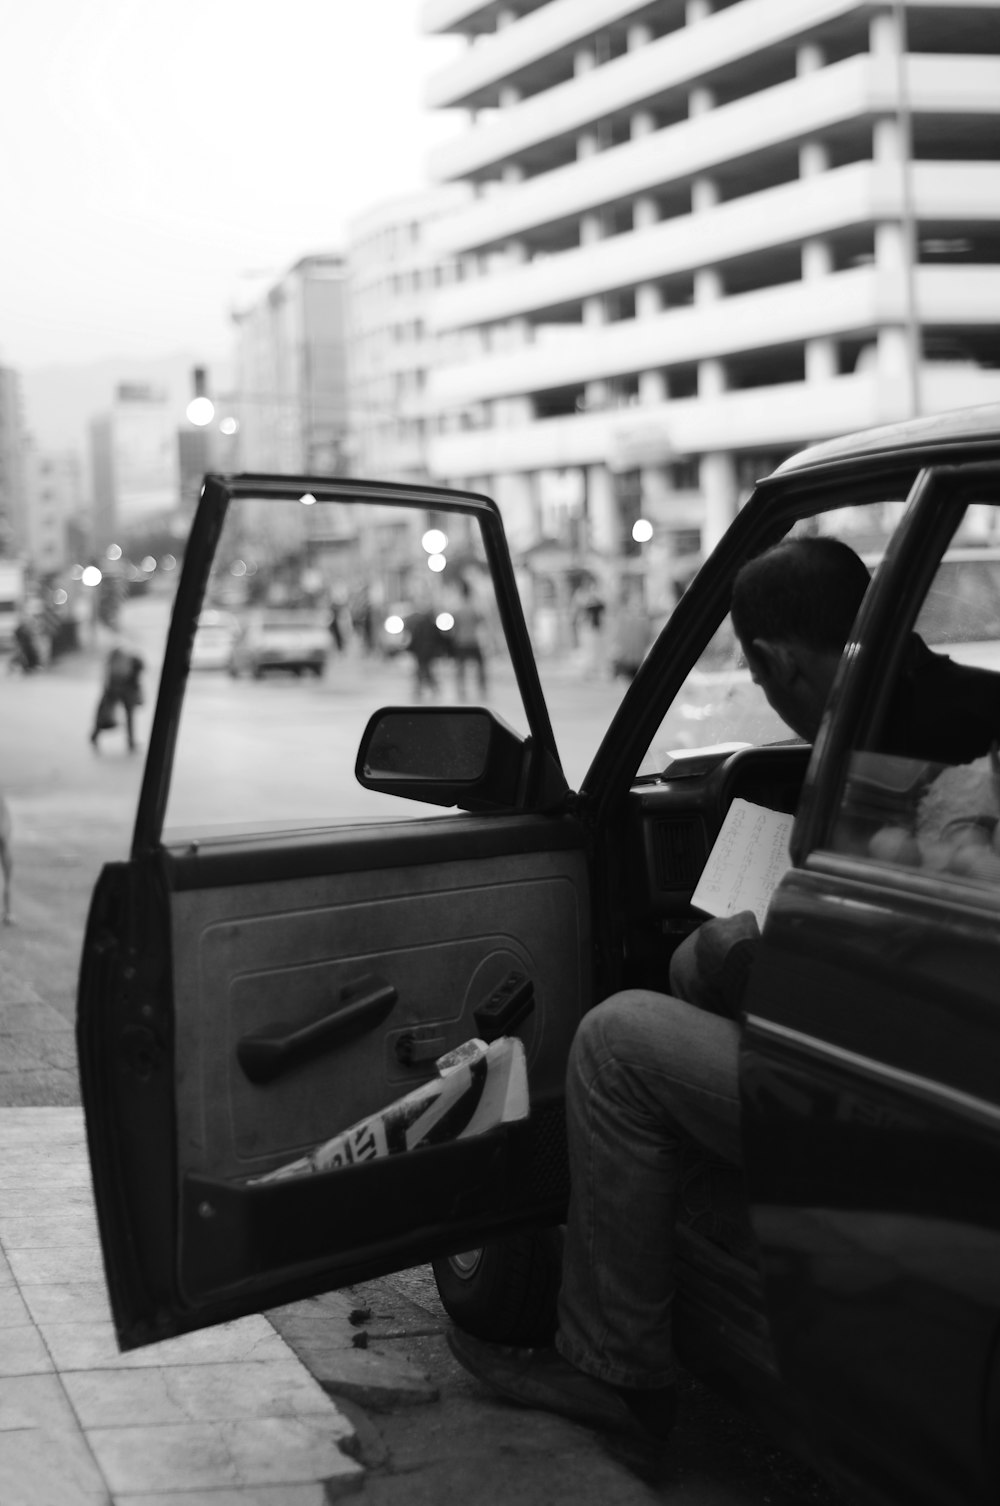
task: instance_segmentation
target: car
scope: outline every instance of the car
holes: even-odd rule
[[[304,726],[256,717],[252,739],[185,693],[188,652],[215,546],[273,513],[272,537],[291,542],[302,478],[208,476],[201,494],[172,616],[129,859],[105,866],[96,884],[83,944],[76,1021],[81,1084],[108,1291],[123,1350],[427,1261],[454,1322],[485,1338],[524,1345],[551,1338],[568,1179],[562,1091],[568,1050],[582,1015],[621,987],[664,988],[671,952],[700,923],[691,896],[735,798],[794,815],[789,866],[774,891],[745,1002],[741,1068],[743,1171],[689,1148],[677,1222],[674,1338],[681,1363],[742,1404],[855,1498],[876,1506],[992,1506],[1000,1493],[1000,892],[994,871],[914,859],[886,834],[920,832],[925,796],[956,772],[995,799],[997,755],[956,771],[881,753],[879,721],[949,550],[988,548],[1000,525],[1000,405],[884,427],[809,448],[760,481],[681,599],[591,751],[576,706],[544,698],[498,508],[486,498],[453,490],[310,478],[317,505],[371,512],[354,532],[358,578],[376,571],[382,514],[396,508],[453,519],[493,581],[505,660],[492,666],[488,704],[383,705],[377,668],[363,712],[344,696],[303,707]],[[706,717],[691,717],[692,689],[724,673],[731,580],[744,561],[786,535],[837,535],[879,559],[813,746],[793,737],[765,706],[717,694]],[[500,1041],[526,1077],[495,1092],[485,1119],[453,1075]],[[449,1110],[409,1147],[400,1125],[449,1093]],[[335,761],[353,762],[354,792],[336,793]],[[582,777],[566,776],[585,750]]]
[[[323,615],[312,611],[286,608],[266,608],[249,613],[232,648],[228,668],[233,678],[245,673],[256,679],[271,671],[286,671],[296,675],[308,673],[320,678],[324,673],[330,650],[330,635]]]
[[[210,609],[199,614],[191,652],[191,669],[226,670],[231,664],[233,648],[240,631],[238,618],[228,612]]]

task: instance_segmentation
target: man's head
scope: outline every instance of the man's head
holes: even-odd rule
[[[870,580],[866,566],[849,547],[831,538],[803,538],[784,541],[742,566],[734,581],[731,608],[733,625],[755,682],[761,686],[770,705],[797,734],[810,740],[815,737],[841,654]]]

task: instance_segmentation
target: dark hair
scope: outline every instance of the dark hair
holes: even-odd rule
[[[786,540],[746,563],[738,572],[733,583],[731,612],[734,629],[745,648],[757,639],[784,641],[794,639],[815,650],[839,652],[847,641],[860,604],[870,581],[868,570],[858,555],[848,546],[833,538],[808,537]]]

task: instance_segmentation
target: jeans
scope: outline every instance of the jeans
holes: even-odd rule
[[[673,1228],[682,1139],[690,1136],[728,1161],[740,1163],[738,1080],[739,1025],[668,996],[640,989],[615,994],[584,1017],[574,1039],[568,1068],[567,1109],[571,1182],[556,1344],[563,1356],[580,1370],[617,1386],[654,1389],[672,1384],[675,1376],[671,1339]]]

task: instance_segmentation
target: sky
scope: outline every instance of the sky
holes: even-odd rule
[[[210,363],[231,350],[229,311],[261,274],[277,277],[305,253],[342,249],[348,221],[383,200],[428,185],[427,152],[463,127],[458,113],[428,111],[422,106],[427,77],[455,56],[460,39],[423,36],[419,28],[422,0],[0,0],[0,363],[22,371],[111,360],[152,360],[183,349]]]

